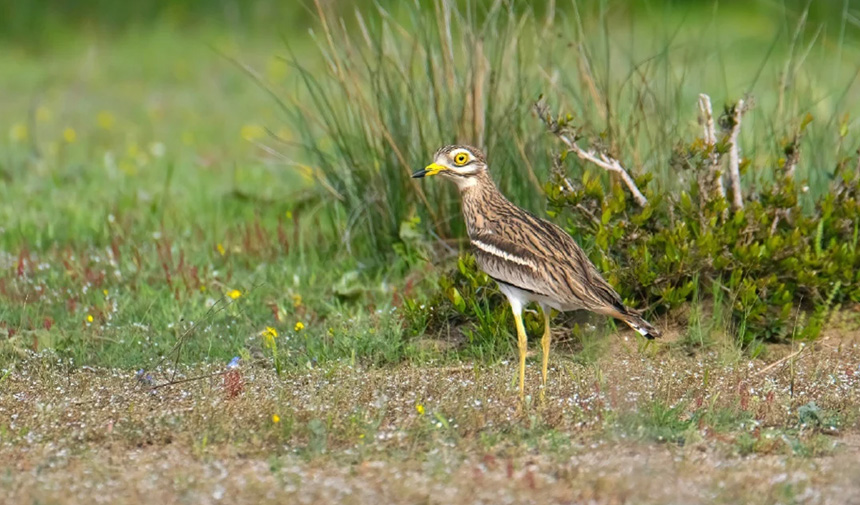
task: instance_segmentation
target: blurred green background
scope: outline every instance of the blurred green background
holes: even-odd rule
[[[7,2],[0,23],[0,34],[8,41],[30,47],[60,43],[69,36],[82,33],[93,35],[116,35],[157,25],[178,30],[207,26],[236,31],[276,30],[290,37],[297,31],[303,32],[315,19],[316,7],[312,1],[245,0],[151,0],[139,2],[115,2],[108,0],[82,0],[71,2],[59,0],[33,0],[25,2]],[[808,8],[810,19],[817,21],[837,21],[853,9],[854,23],[858,22],[856,16],[857,3],[846,0],[778,0],[758,1],[726,0],[719,2],[703,0],[672,0],[615,2],[579,1],[581,5],[604,3],[620,15],[634,16],[670,10],[681,16],[708,17],[717,9],[722,12],[735,12],[738,17],[747,17],[752,22],[762,22],[763,18],[779,24],[779,12],[796,13]],[[394,12],[403,7],[404,2],[390,0],[381,2],[338,0],[319,0],[324,7],[344,16],[354,9],[367,10],[378,6]],[[520,9],[529,7],[541,16],[550,8],[569,12],[577,1],[546,2],[532,2],[525,0],[512,0],[503,3]],[[457,4],[463,9],[479,10],[487,8],[494,2],[459,0]],[[430,1],[412,0],[428,10],[434,9]]]

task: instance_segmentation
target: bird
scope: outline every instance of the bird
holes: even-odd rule
[[[605,279],[572,237],[560,227],[513,204],[499,190],[491,178],[486,157],[479,149],[468,145],[449,145],[438,149],[432,163],[412,174],[413,179],[437,176],[453,181],[459,190],[471,251],[479,268],[495,281],[511,307],[517,332],[519,359],[519,392],[521,400],[525,393],[525,362],[527,350],[527,337],[522,318],[523,308],[533,302],[539,305],[544,317],[544,332],[541,340],[542,354],[542,395],[546,388],[548,361],[551,340],[550,325],[551,308],[562,312],[582,309],[619,319],[650,341],[662,333],[643,318],[639,312],[624,305],[620,296]]]

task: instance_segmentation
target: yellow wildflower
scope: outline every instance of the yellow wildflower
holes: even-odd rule
[[[262,126],[254,124],[247,124],[242,127],[240,131],[240,136],[244,139],[248,141],[253,141],[261,138],[266,134],[265,130]]]
[[[296,309],[302,305],[302,298],[300,294],[293,294],[292,297],[293,304]]]
[[[130,176],[134,176],[138,173],[137,166],[126,159],[122,159],[119,164],[119,168],[126,174]]]
[[[274,345],[274,341],[278,336],[277,330],[272,327],[266,327],[266,329],[261,332],[261,336],[265,338],[265,344],[267,347],[271,347]]]
[[[63,132],[63,136],[64,140],[68,143],[74,143],[77,137],[76,132],[73,128],[69,127],[70,128],[66,128]]]
[[[115,119],[112,113],[108,111],[100,111],[97,116],[97,122],[99,127],[105,130],[111,130],[115,122]]]
[[[234,300],[239,298],[243,294],[238,290],[234,289],[230,291],[227,294],[230,298]]]
[[[272,421],[275,425],[276,424],[280,422],[280,418],[277,414],[273,414],[272,417]]]
[[[303,179],[309,182],[313,182],[314,178],[313,175],[315,170],[311,167],[306,165],[299,165],[298,170]]]
[[[298,332],[304,329],[305,327],[305,325],[301,322],[299,321],[298,323],[297,321],[294,327],[294,331]]]
[[[286,141],[292,140],[293,136],[292,131],[286,128],[281,128],[277,131],[276,136],[280,139]]]
[[[226,254],[224,246],[220,243],[217,244],[217,249],[220,255],[223,256]]]
[[[46,106],[42,105],[37,108],[36,113],[36,117],[37,121],[42,122],[48,122],[51,118],[51,111]]]
[[[292,220],[293,218],[293,214],[290,210],[286,211],[286,219],[288,220]]]
[[[19,123],[12,126],[9,133],[10,139],[14,142],[22,142],[27,141],[29,137],[28,130],[27,126],[23,124]]]
[[[416,410],[420,416],[423,416],[425,412],[424,406],[417,402],[415,406]]]
[[[86,319],[88,323],[92,323],[94,320],[93,316],[90,314],[88,314],[86,318]]]
[[[103,293],[106,298],[109,294],[109,291],[106,289],[105,290],[104,288]]]

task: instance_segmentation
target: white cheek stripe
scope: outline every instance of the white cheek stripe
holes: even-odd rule
[[[508,261],[535,269],[536,265],[530,260],[516,256],[500,249],[493,245],[481,241],[472,239],[471,242],[474,246],[489,254],[496,256]]]

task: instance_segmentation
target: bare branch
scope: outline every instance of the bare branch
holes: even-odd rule
[[[639,189],[634,180],[618,161],[605,153],[599,153],[592,149],[583,149],[576,143],[577,139],[574,131],[554,119],[546,103],[542,99],[535,103],[534,109],[540,118],[551,132],[555,135],[568,147],[569,151],[574,153],[581,159],[592,163],[610,172],[617,173],[628,188],[639,206],[646,206],[648,202],[646,198]]]
[[[717,141],[710,97],[703,93],[699,95],[698,103],[700,114],[700,119],[703,125],[703,140],[708,148],[709,156],[709,165],[707,181],[702,181],[710,187],[701,188],[703,193],[708,194],[715,192],[725,199],[726,194],[722,179],[722,175],[720,169],[720,156],[716,148]]]
[[[738,142],[741,125],[742,116],[746,111],[744,99],[740,99],[733,109],[732,126],[729,135],[730,150],[729,151],[729,177],[733,198],[733,206],[734,210],[743,209],[743,197],[740,179],[739,164],[739,151]]]
[[[713,147],[716,143],[716,137],[712,111],[711,101],[709,95],[700,93],[698,102],[703,124],[703,137],[706,144]]]
[[[781,213],[779,210],[777,210],[770,228],[770,236],[774,235],[777,229],[777,227],[780,221]]]

